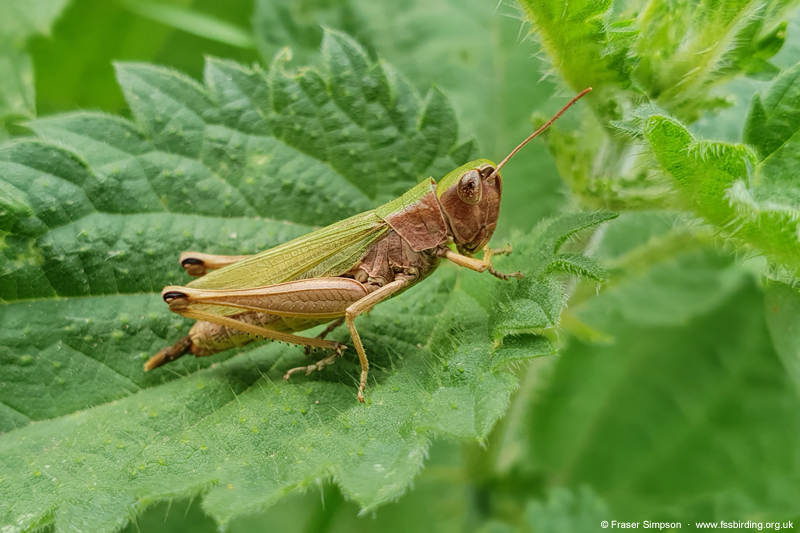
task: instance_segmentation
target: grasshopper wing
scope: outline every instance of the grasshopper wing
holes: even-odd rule
[[[302,279],[340,276],[357,266],[371,246],[392,229],[392,216],[404,215],[404,221],[419,233],[430,233],[430,223],[422,215],[429,214],[431,198],[436,207],[435,213],[439,213],[435,193],[435,182],[430,178],[421,182],[396,200],[376,209],[356,215],[210,273],[188,284],[192,288],[211,290],[225,290],[261,287]],[[447,234],[442,218],[434,241],[422,244],[427,248],[441,241]],[[230,315],[243,311],[235,308],[208,306],[207,310],[219,314]]]
[[[323,228],[208,274],[189,283],[188,287],[211,290],[240,289],[267,286],[294,280],[328,276],[340,276],[356,266],[371,245],[382,237],[389,229],[389,225],[372,211],[368,211]],[[215,308],[219,314],[231,314],[237,310],[229,308]]]

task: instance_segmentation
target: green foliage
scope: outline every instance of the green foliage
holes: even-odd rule
[[[579,253],[558,253],[563,244],[571,237],[581,231],[615,218],[614,214],[600,213],[574,213],[541,222],[529,238],[524,239],[513,255],[503,263],[505,269],[517,269],[525,272],[525,277],[518,283],[500,287],[501,295],[493,302],[491,328],[495,344],[501,349],[494,355],[495,366],[512,361],[528,359],[533,355],[551,355],[556,353],[555,345],[543,334],[554,331],[559,325],[561,310],[568,296],[558,274],[566,273],[598,281],[606,280],[606,273],[593,259]]]
[[[607,3],[522,2],[535,32],[563,79],[576,90],[591,84],[599,88],[589,96],[597,120],[585,120],[580,129],[569,131],[559,127],[550,136],[550,148],[561,172],[578,198],[586,205],[616,209],[687,209],[715,226],[718,232],[744,248],[765,254],[771,262],[794,276],[800,266],[800,244],[796,233],[799,195],[794,177],[800,165],[800,152],[795,145],[800,106],[797,64],[784,72],[767,61],[778,52],[786,39],[787,23],[782,20],[793,3],[780,1],[761,4],[733,1],[720,5],[716,2],[633,2],[623,7]],[[747,120],[737,119],[744,141],[753,147],[756,153],[743,144],[698,140],[690,131],[691,123],[730,104],[715,87],[739,74],[772,81],[761,96],[754,94]],[[638,146],[644,141],[650,152]]]
[[[200,15],[207,22],[220,22],[229,28],[248,28],[252,5],[247,1],[240,0],[222,3],[215,0],[167,0],[158,3],[162,16],[165,9],[171,17],[162,17],[163,22],[133,12],[145,3],[101,0],[71,0],[47,38],[39,37],[30,40],[30,53],[36,73],[36,103],[39,116],[74,110],[96,110],[117,114],[126,114],[128,108],[115,77],[114,62],[123,61],[149,62],[171,66],[196,78],[201,79],[206,56],[222,57],[248,64],[257,61],[258,55],[254,50],[241,48],[210,39],[216,35],[186,20],[186,13]],[[194,33],[180,31],[174,26],[191,26]]]
[[[596,531],[599,523],[610,516],[610,510],[607,505],[594,494],[589,488],[584,486],[575,494],[563,488],[553,489],[549,495],[546,503],[534,500],[528,503],[526,510],[526,515],[529,523],[537,533],[556,533],[566,531],[579,533]]]
[[[797,197],[796,187],[774,188],[765,183],[766,195],[760,189],[760,179],[763,166],[757,163],[755,155],[745,146],[721,143],[697,142],[687,130],[674,120],[655,116],[647,121],[645,134],[661,166],[674,179],[686,205],[708,221],[721,228],[724,234],[753,245],[769,257],[797,273],[800,266],[800,243],[795,230],[800,212],[791,198]],[[747,186],[749,174],[754,167],[756,171],[753,189]]]
[[[614,93],[618,90],[627,88],[631,82],[631,64],[628,59],[628,48],[636,39],[639,30],[628,21],[621,21],[611,24],[607,23],[613,2],[608,0],[603,2],[587,1],[576,2],[564,1],[543,2],[526,0],[521,3],[554,67],[574,89],[581,90],[586,87],[592,87],[596,91],[588,97],[594,102],[603,101],[603,105],[594,107],[602,121],[622,118]],[[581,53],[574,53],[577,48]]]
[[[782,283],[772,282],[766,289],[764,304],[765,308],[764,312],[771,337],[778,355],[795,387],[800,387],[800,336],[800,296],[796,288]]]
[[[792,1],[519,1],[519,6],[478,0],[236,0],[159,0],[151,3],[72,0],[47,37],[29,39],[39,114],[97,108],[35,119],[9,134],[36,133],[0,147],[0,429],[0,526],[109,530],[144,531],[263,531],[449,531],[498,532],[598,531],[600,520],[687,522],[736,519],[797,521],[799,470],[797,172],[799,19]],[[185,358],[154,373],[141,372],[142,360],[183,335],[190,324],[167,311],[157,294],[164,285],[188,281],[176,263],[177,252],[189,248],[229,254],[252,253],[385,201],[426,175],[437,177],[471,154],[498,160],[572,95],[590,84],[595,91],[503,169],[504,200],[494,246],[513,243],[513,255],[495,258],[498,270],[527,274],[508,283],[444,265],[429,280],[358,320],[372,364],[366,406],[354,401],[358,367],[353,351],[322,373],[282,382],[282,371],[310,360],[298,348],[266,343],[208,358]],[[343,328],[332,336],[350,341]]]
[[[796,275],[800,266],[800,243],[797,237],[797,224],[800,217],[800,193],[795,175],[800,166],[800,146],[797,137],[800,102],[799,64],[776,78],[762,99],[758,94],[754,96],[744,131],[745,141],[756,149],[755,154],[747,146],[716,142],[696,141],[684,127],[673,119],[654,115],[644,122],[645,136],[662,168],[672,178],[683,199],[682,204],[719,228],[726,235],[752,246]]]
[[[327,483],[321,484],[318,491],[296,492],[284,496],[280,503],[269,508],[265,513],[237,518],[228,523],[226,530],[232,533],[245,533],[267,530],[295,533],[307,531],[334,531],[343,533],[348,531],[401,533],[426,529],[446,533],[457,533],[463,530],[462,525],[471,513],[469,488],[459,481],[458,474],[464,463],[464,455],[459,444],[442,442],[432,448],[425,468],[415,480],[413,490],[403,496],[399,501],[386,503],[377,513],[358,515],[359,505],[344,499],[337,487]],[[218,531],[215,522],[203,512],[199,500],[178,500],[153,506],[125,529],[126,533],[141,531],[173,531],[177,533],[188,530],[212,533]]]
[[[712,87],[741,74],[769,79],[780,71],[768,61],[782,47],[787,27],[783,20],[794,1],[779,0],[757,3],[748,0],[684,2],[664,2],[653,0],[616,3],[611,0],[600,2],[537,1],[519,0],[554,68],[574,91],[590,86],[597,90],[589,99],[601,123],[622,118],[630,112],[631,106],[649,101],[656,103],[681,119],[694,121],[706,110],[726,106],[726,101],[710,94]]]
[[[255,46],[255,41],[249,32],[235,25],[200,12],[178,7],[147,2],[127,2],[126,8],[141,16],[207,39],[243,48],[251,48]]]
[[[627,210],[590,245],[609,271],[610,281],[600,289],[585,283],[576,287],[561,325],[570,332],[557,363],[528,369],[526,406],[516,408],[497,432],[491,463],[498,485],[514,471],[531,485],[538,503],[532,504],[535,531],[546,530],[556,507],[553,487],[563,487],[575,494],[587,486],[608,509],[605,519],[690,521],[729,517],[796,516],[797,462],[797,275],[800,262],[796,142],[798,105],[796,52],[773,62],[797,23],[784,21],[792,2],[626,2],[588,3],[519,1],[556,74],[574,90],[595,86],[589,103],[594,113],[576,124],[560,123],[549,133],[549,147],[577,205]],[[581,509],[565,504],[567,520],[579,520]],[[497,496],[496,510],[511,505],[512,497]],[[735,76],[747,76],[759,82],[728,84]],[[729,141],[702,140],[697,131]],[[736,113],[713,115],[736,103]]]
[[[25,530],[55,521],[56,527],[110,532],[159,499],[203,493],[204,510],[222,524],[275,502],[286,492],[332,477],[346,495],[368,510],[400,495],[420,468],[432,435],[482,440],[505,408],[516,381],[503,367],[505,362],[533,356],[543,340],[535,333],[514,342],[515,355],[492,358],[490,315],[470,294],[478,286],[489,295],[502,282],[475,281],[449,267],[418,289],[376,310],[360,327],[374,366],[366,407],[355,401],[353,357],[312,378],[282,382],[281,373],[304,360],[302,350],[270,344],[208,369],[232,354],[185,362],[145,376],[141,361],[182,334],[187,321],[168,316],[157,292],[166,284],[180,283],[175,251],[193,248],[233,254],[252,253],[390,199],[428,175],[439,176],[471,157],[472,143],[457,144],[458,129],[453,111],[441,92],[432,89],[424,99],[388,66],[370,60],[354,41],[331,30],[323,38],[324,70],[286,71],[287,52],[280,52],[267,73],[226,61],[208,60],[203,86],[174,71],[142,64],[119,64],[117,75],[135,120],[82,112],[35,120],[29,126],[40,139],[9,142],[0,149],[4,205],[2,282],[2,411],[0,521]],[[503,293],[504,305],[546,307],[554,326],[564,296],[552,273],[565,272],[602,277],[599,267],[575,254],[554,255],[569,235],[609,219],[609,215],[577,215],[545,224],[523,239],[517,259],[536,287]],[[19,500],[20,490],[37,497]]]
[[[30,57],[26,49],[28,40],[32,35],[49,33],[53,23],[70,0],[39,0],[32,2],[21,0],[6,0],[0,7],[0,141],[8,136],[7,130],[12,123],[21,119],[32,118],[35,114],[35,101],[33,71]]]
[[[564,351],[554,374],[534,403],[530,421],[531,457],[537,469],[573,488],[587,483],[621,516],[677,521],[727,519],[759,513],[788,517],[796,512],[798,473],[795,467],[800,439],[798,399],[773,345],[763,312],[764,296],[750,277],[730,259],[711,252],[699,241],[693,248],[662,261],[610,288],[575,311],[586,323],[615,337],[615,344],[603,346],[574,342]],[[694,289],[693,299],[706,305],[675,319],[680,297],[669,297],[679,287]],[[715,271],[732,280],[709,288]],[[661,280],[670,280],[672,291]]]

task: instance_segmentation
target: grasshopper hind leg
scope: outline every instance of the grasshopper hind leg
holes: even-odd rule
[[[191,336],[187,335],[179,340],[172,346],[163,349],[146,361],[144,365],[145,371],[149,371],[171,362],[190,352],[193,345]]]
[[[227,256],[201,253],[201,252],[186,251],[181,254],[179,260],[181,265],[191,277],[200,277],[205,275],[210,270],[216,270],[248,258],[253,256],[244,255],[240,256]]]
[[[343,324],[345,320],[345,317],[340,317],[334,321],[329,324],[316,338],[321,339],[325,339],[327,335],[334,331],[335,329]],[[307,346],[304,347],[305,355],[310,355],[312,348],[313,347]]]

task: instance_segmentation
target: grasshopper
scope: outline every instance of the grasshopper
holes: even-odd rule
[[[330,350],[332,354],[313,364],[287,370],[284,380],[298,372],[310,373],[321,370],[342,355],[345,345],[324,338],[345,321],[360,361],[361,371],[357,396],[362,403],[370,365],[354,320],[377,304],[404,291],[429,276],[444,259],[477,272],[485,272],[504,280],[523,277],[521,273],[505,274],[493,269],[492,255],[510,253],[510,248],[495,251],[487,246],[498,221],[501,193],[501,168],[525,145],[544,131],[592,88],[588,88],[576,96],[545,124],[524,140],[497,165],[486,159],[475,160],[453,170],[438,182],[429,177],[393,201],[252,256],[224,256],[185,251],[180,256],[180,263],[187,273],[199,278],[185,286],[166,286],[161,295],[171,311],[197,321],[187,336],[150,358],[143,367],[148,371],[188,354],[207,356],[263,338]],[[329,326],[316,338],[298,336],[293,333],[330,322]],[[479,250],[484,252],[481,260],[472,257]]]

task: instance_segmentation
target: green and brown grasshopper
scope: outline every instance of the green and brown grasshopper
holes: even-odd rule
[[[191,276],[203,276],[185,286],[166,286],[161,294],[172,312],[198,320],[186,336],[145,362],[145,370],[151,370],[189,353],[199,356],[210,355],[263,338],[331,350],[332,354],[314,364],[288,370],[283,379],[301,371],[307,374],[333,363],[347,347],[323,337],[345,321],[361,364],[358,398],[363,403],[369,365],[354,319],[377,304],[404,291],[432,273],[443,258],[478,272],[486,271],[499,278],[522,277],[522,273],[504,274],[493,269],[492,254],[509,253],[510,249],[497,251],[487,247],[498,220],[502,186],[500,170],[521,148],[545,130],[582,96],[589,92],[590,88],[577,95],[544,125],[528,137],[497,165],[486,159],[472,161],[452,171],[437,183],[430,177],[392,201],[253,256],[222,256],[191,252],[181,253],[180,263]],[[327,329],[316,338],[301,337],[293,333],[331,322]],[[472,258],[478,250],[483,250],[482,260]]]

